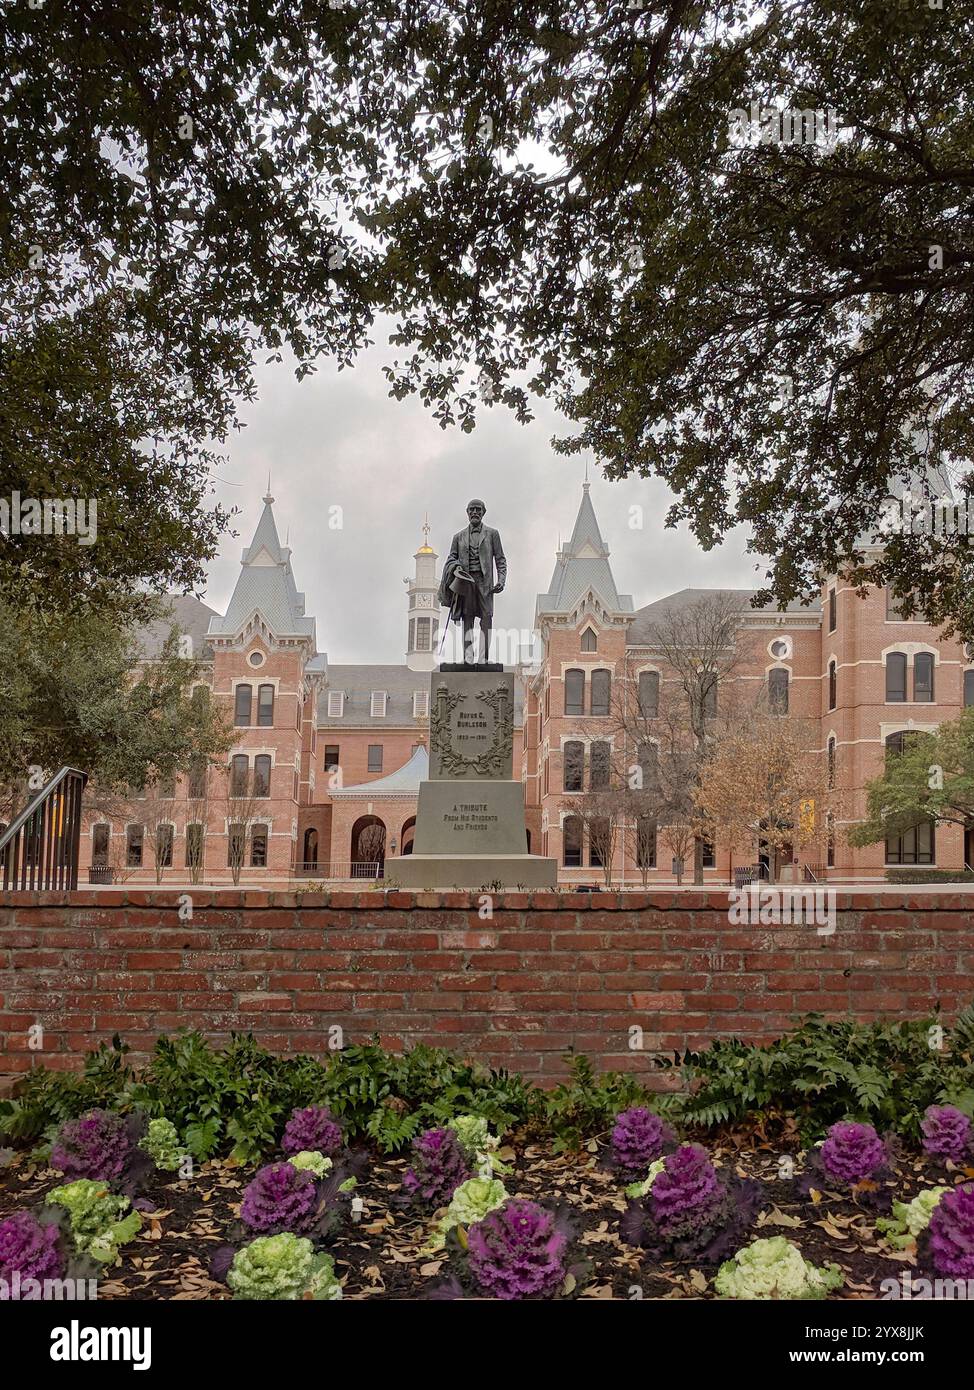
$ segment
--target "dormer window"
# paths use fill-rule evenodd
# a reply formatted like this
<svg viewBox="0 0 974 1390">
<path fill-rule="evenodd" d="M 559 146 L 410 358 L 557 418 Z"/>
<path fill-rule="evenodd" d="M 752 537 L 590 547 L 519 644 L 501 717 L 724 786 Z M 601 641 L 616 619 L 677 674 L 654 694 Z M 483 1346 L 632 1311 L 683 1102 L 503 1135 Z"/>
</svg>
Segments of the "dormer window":
<svg viewBox="0 0 974 1390">
<path fill-rule="evenodd" d="M 593 652 L 597 652 L 597 635 L 594 629 L 587 626 L 581 635 L 581 651 L 585 653 Z"/>
<path fill-rule="evenodd" d="M 341 691 L 330 691 L 328 694 L 328 718 L 343 718 L 345 693 Z"/>
<path fill-rule="evenodd" d="M 386 714 L 386 710 L 387 692 L 381 691 L 371 691 L 371 717 L 376 718 L 383 718 Z"/>
</svg>

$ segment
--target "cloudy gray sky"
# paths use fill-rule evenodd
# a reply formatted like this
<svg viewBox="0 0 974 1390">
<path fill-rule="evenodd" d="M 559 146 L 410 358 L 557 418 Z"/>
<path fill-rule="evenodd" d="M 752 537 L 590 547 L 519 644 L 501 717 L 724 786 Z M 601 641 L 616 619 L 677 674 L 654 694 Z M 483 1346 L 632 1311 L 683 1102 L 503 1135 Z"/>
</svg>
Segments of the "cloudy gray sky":
<svg viewBox="0 0 974 1390">
<path fill-rule="evenodd" d="M 269 471 L 281 541 L 288 532 L 294 573 L 317 625 L 318 646 L 334 662 L 402 662 L 406 643 L 406 595 L 402 577 L 413 574 L 413 555 L 421 543 L 424 514 L 429 513 L 430 541 L 442 559 L 473 495 L 484 497 L 488 522 L 500 530 L 509 564 L 508 588 L 495 605 L 498 625 L 529 629 L 537 592 L 547 590 L 559 536 L 569 537 L 582 493 L 585 460 L 554 455 L 549 440 L 564 429 L 558 413 L 541 405 L 534 423 L 520 427 L 504 407 L 481 408 L 475 432 L 443 431 L 418 399 L 390 400 L 380 366 L 393 356 L 377 332 L 378 345 L 361 356 L 354 370 L 340 372 L 327 363 L 300 384 L 286 365 L 266 366 L 257 373 L 261 399 L 245 412 L 246 428 L 230 441 L 228 463 L 217 473 L 216 498 L 242 510 L 212 567 L 205 601 L 223 613 L 239 570 L 240 550 L 249 541 L 260 514 Z M 721 549 L 704 555 L 685 529 L 663 529 L 670 493 L 663 483 L 638 479 L 608 483 L 590 462 L 592 496 L 619 591 L 632 593 L 636 607 L 687 586 L 756 587 L 755 559 L 744 555 L 745 532 L 735 532 Z M 643 530 L 629 529 L 631 505 L 643 506 Z M 342 507 L 343 529 L 328 529 L 329 507 Z"/>
</svg>

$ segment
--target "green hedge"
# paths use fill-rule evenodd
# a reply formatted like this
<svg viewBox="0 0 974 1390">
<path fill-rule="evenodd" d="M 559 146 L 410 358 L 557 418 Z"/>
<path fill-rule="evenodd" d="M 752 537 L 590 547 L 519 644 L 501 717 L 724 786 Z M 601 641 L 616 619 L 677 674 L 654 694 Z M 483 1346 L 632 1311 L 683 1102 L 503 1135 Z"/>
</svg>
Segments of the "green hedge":
<svg viewBox="0 0 974 1390">
<path fill-rule="evenodd" d="M 974 872 L 965 870 L 909 868 L 892 868 L 887 870 L 886 878 L 888 882 L 902 884 L 974 882 Z"/>
</svg>

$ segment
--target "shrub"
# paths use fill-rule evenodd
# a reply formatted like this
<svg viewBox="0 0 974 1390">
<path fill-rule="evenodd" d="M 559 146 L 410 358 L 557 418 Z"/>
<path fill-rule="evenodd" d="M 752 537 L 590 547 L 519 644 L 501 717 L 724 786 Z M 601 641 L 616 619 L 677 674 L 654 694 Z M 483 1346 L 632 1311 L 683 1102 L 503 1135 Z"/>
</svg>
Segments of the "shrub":
<svg viewBox="0 0 974 1390">
<path fill-rule="evenodd" d="M 47 1203 L 66 1209 L 70 1220 L 70 1231 L 76 1250 L 102 1263 L 113 1265 L 119 1261 L 119 1247 L 136 1236 L 143 1225 L 140 1213 L 130 1209 L 129 1198 L 111 1194 L 103 1183 L 92 1180 L 81 1179 L 51 1191 L 46 1198 Z"/>
<path fill-rule="evenodd" d="M 245 1189 L 241 1206 L 241 1219 L 249 1230 L 263 1234 L 273 1234 L 285 1232 L 303 1233 L 311 1228 L 315 1220 L 318 1202 L 318 1185 L 313 1173 L 298 1169 L 288 1161 L 264 1166 Z"/>
<path fill-rule="evenodd" d="M 416 1201 L 426 1206 L 439 1207 L 447 1204 L 458 1187 L 473 1175 L 467 1153 L 453 1130 L 449 1128 L 430 1129 L 415 1140 L 412 1146 L 412 1163 L 403 1176 L 403 1189 Z"/>
<path fill-rule="evenodd" d="M 310 1240 L 288 1232 L 258 1237 L 236 1253 L 227 1276 L 227 1283 L 238 1300 L 279 1300 L 310 1299 L 322 1301 L 339 1300 L 342 1295 L 341 1286 L 335 1274 L 333 1260 L 328 1254 L 315 1252 Z"/>
<path fill-rule="evenodd" d="M 551 1297 L 563 1286 L 566 1274 L 567 1235 L 557 1228 L 553 1215 L 531 1201 L 509 1199 L 470 1227 L 466 1235 L 470 1274 L 482 1293 L 501 1300 L 509 1300 Z"/>
<path fill-rule="evenodd" d="M 928 1249 L 936 1274 L 967 1279 L 974 1278 L 974 1183 L 966 1183 L 947 1191 L 936 1205 L 927 1227 Z"/>
<path fill-rule="evenodd" d="M 310 1106 L 303 1109 L 294 1109 L 285 1128 L 281 1146 L 284 1153 L 289 1155 L 300 1152 L 315 1151 L 332 1158 L 342 1149 L 343 1140 L 342 1131 L 327 1108 L 319 1106 Z"/>
<path fill-rule="evenodd" d="M 624 1181 L 632 1181 L 645 1174 L 651 1165 L 676 1146 L 673 1131 L 656 1114 L 644 1107 L 633 1107 L 617 1115 L 611 1135 L 611 1163 Z"/>
<path fill-rule="evenodd" d="M 569 1054 L 570 1080 L 547 1092 L 543 1101 L 543 1113 L 539 1118 L 546 1132 L 553 1137 L 553 1148 L 556 1153 L 580 1148 L 589 1137 L 605 1133 L 610 1127 L 618 1113 L 630 1107 L 647 1104 L 650 1098 L 642 1085 L 631 1076 L 609 1072 L 596 1077 L 591 1063 L 586 1056 Z"/>
<path fill-rule="evenodd" d="M 927 1154 L 960 1163 L 971 1156 L 971 1120 L 955 1106 L 929 1106 L 921 1122 L 922 1146 Z"/>
<path fill-rule="evenodd" d="M 20 1211 L 0 1220 L 0 1277 L 8 1288 L 16 1272 L 22 1284 L 28 1279 L 40 1281 L 63 1278 L 65 1263 L 60 1246 L 61 1232 L 56 1224 L 41 1224 L 32 1212 Z"/>
<path fill-rule="evenodd" d="M 648 1250 L 653 1258 L 693 1259 L 705 1263 L 721 1258 L 733 1248 L 755 1215 L 764 1194 L 761 1185 L 754 1182 L 719 1176 L 704 1149 L 697 1144 L 685 1144 L 663 1159 L 663 1167 L 653 1179 L 645 1198 L 630 1200 L 621 1223 L 621 1233 L 628 1242 Z"/>
<path fill-rule="evenodd" d="M 707 1127 L 780 1115 L 795 1115 L 804 1143 L 816 1142 L 834 1122 L 846 1119 L 868 1121 L 882 1132 L 893 1129 L 919 1144 L 923 1114 L 931 1104 L 953 1104 L 969 1110 L 974 1099 L 974 1011 L 969 1007 L 949 1029 L 937 1017 L 882 1023 L 859 1024 L 850 1019 L 828 1021 L 819 1015 L 807 1015 L 796 1029 L 765 1047 L 734 1040 L 718 1040 L 702 1053 L 686 1052 L 670 1066 L 679 1066 L 690 1094 L 667 1097 L 659 1106 L 668 1117 Z"/>
<path fill-rule="evenodd" d="M 715 1280 L 715 1290 L 720 1298 L 744 1300 L 804 1300 L 825 1298 L 830 1291 L 841 1286 L 845 1280 L 841 1270 L 835 1263 L 820 1269 L 806 1261 L 797 1247 L 780 1235 L 756 1240 L 721 1265 Z"/>
</svg>

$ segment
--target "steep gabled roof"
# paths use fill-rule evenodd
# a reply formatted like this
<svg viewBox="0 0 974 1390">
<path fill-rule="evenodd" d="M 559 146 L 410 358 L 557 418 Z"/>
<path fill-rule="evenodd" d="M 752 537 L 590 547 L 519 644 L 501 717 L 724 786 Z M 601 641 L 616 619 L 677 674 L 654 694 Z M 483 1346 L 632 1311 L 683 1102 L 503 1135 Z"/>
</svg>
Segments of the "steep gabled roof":
<svg viewBox="0 0 974 1390">
<path fill-rule="evenodd" d="M 313 618 L 305 615 L 305 596 L 297 590 L 291 567 L 289 547 L 281 547 L 272 508 L 274 498 L 269 495 L 264 498 L 264 509 L 251 542 L 242 552 L 241 569 L 224 618 L 213 618 L 209 631 L 211 635 L 233 636 L 244 628 L 254 614 L 258 612 L 276 636 L 304 636 L 315 644 L 315 623 Z"/>
<path fill-rule="evenodd" d="M 602 537 L 590 495 L 590 485 L 586 482 L 583 486 L 583 495 L 570 541 L 559 550 L 548 592 L 537 596 L 536 613 L 570 613 L 589 592 L 610 612 L 633 612 L 632 595 L 618 593 L 609 562 L 609 549 Z"/>
</svg>

